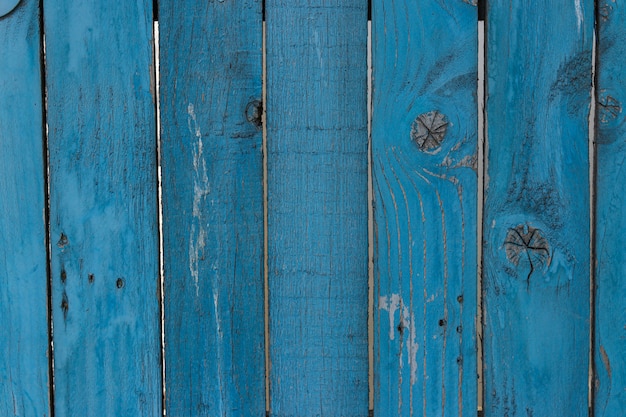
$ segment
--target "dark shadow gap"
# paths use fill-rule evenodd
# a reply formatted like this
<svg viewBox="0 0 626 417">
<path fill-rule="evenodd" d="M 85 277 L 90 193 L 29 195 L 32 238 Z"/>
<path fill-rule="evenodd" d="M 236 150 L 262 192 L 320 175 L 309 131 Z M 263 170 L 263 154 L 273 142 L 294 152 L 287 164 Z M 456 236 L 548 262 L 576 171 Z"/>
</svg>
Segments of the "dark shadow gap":
<svg viewBox="0 0 626 417">
<path fill-rule="evenodd" d="M 486 165 L 485 167 L 487 139 L 486 115 L 487 91 L 487 45 L 486 0 L 478 0 L 477 4 L 478 8 L 478 48 L 477 55 L 478 66 L 477 99 L 478 123 L 478 144 L 479 160 L 477 228 L 477 288 L 476 299 L 477 305 L 476 312 L 477 316 L 476 325 L 476 330 L 477 377 L 477 417 L 483 417 L 485 403 L 484 358 L 484 344 L 483 340 L 485 315 L 483 301 L 484 297 L 483 288 L 483 236 Z"/>
<path fill-rule="evenodd" d="M 595 138 L 596 134 L 597 118 L 596 110 L 598 73 L 597 68 L 599 49 L 599 11 L 600 5 L 598 0 L 594 0 L 594 26 L 593 30 L 594 34 L 593 40 L 591 102 L 589 120 L 590 125 L 589 130 L 589 150 L 590 176 L 589 180 L 590 188 L 590 263 L 589 305 L 590 311 L 589 336 L 589 352 L 588 413 L 589 417 L 594 417 L 595 413 L 595 391 L 594 389 L 596 377 L 595 348 L 595 341 L 596 337 L 595 324 L 596 294 L 596 272 L 595 267 L 597 250 L 596 245 L 596 228 L 595 224 L 596 214 L 596 196 L 597 158 Z"/>
<path fill-rule="evenodd" d="M 48 361 L 49 367 L 48 371 L 49 385 L 48 393 L 49 397 L 50 416 L 55 417 L 55 395 L 54 362 L 54 340 L 52 285 L 51 257 L 50 218 L 50 191 L 48 143 L 47 102 L 46 59 L 46 45 L 44 27 L 44 0 L 39 0 L 39 7 L 40 49 L 40 65 L 41 87 L 42 111 L 42 145 L 44 180 L 44 211 L 45 233 L 46 259 L 46 280 L 47 302 L 48 330 Z"/>
<path fill-rule="evenodd" d="M 159 58 L 160 50 L 159 46 L 160 40 L 159 34 L 158 11 L 158 0 L 154 0 L 153 5 L 153 60 L 151 77 L 154 87 L 154 95 L 153 104 L 154 116 L 156 164 L 157 196 L 157 222 L 158 226 L 159 258 L 158 262 L 159 268 L 159 286 L 158 290 L 160 321 L 160 353 L 161 375 L 161 396 L 162 416 L 166 417 L 166 376 L 165 355 L 164 322 L 164 273 L 163 250 L 163 234 L 162 223 L 163 217 L 162 194 L 161 165 L 160 102 L 160 75 L 159 68 L 160 62 Z"/>
</svg>

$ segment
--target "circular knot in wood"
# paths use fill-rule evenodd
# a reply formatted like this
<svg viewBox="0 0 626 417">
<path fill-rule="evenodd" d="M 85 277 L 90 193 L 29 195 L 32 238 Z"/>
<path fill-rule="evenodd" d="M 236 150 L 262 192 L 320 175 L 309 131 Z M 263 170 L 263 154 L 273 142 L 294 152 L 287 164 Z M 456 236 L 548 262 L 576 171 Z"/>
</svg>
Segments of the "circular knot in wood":
<svg viewBox="0 0 626 417">
<path fill-rule="evenodd" d="M 247 104 L 245 111 L 245 116 L 247 121 L 253 124 L 259 129 L 262 125 L 262 121 L 263 105 L 260 100 L 253 100 Z"/>
<path fill-rule="evenodd" d="M 445 115 L 436 110 L 421 114 L 416 118 L 411 127 L 411 138 L 417 145 L 421 151 L 426 152 L 438 149 L 441 145 L 447 132 L 448 121 Z"/>
<path fill-rule="evenodd" d="M 610 95 L 605 95 L 603 94 L 600 98 L 597 103 L 598 109 L 598 121 L 603 124 L 608 124 L 612 122 L 617 119 L 622 112 L 622 108 L 620 102 L 616 99 Z"/>
<path fill-rule="evenodd" d="M 518 225 L 517 227 L 509 229 L 504 243 L 507 259 L 516 266 L 520 265 L 520 261 L 527 261 L 530 268 L 527 278 L 527 282 L 534 271 L 536 265 L 547 265 L 550 261 L 550 248 L 546 239 L 544 238 L 541 230 L 528 225 Z"/>
</svg>

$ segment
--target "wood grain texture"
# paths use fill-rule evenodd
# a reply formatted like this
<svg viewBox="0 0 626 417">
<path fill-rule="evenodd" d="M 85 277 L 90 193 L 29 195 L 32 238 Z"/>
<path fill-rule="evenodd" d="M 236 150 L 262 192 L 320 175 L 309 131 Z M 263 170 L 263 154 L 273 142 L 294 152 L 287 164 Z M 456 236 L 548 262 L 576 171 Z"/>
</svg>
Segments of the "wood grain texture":
<svg viewBox="0 0 626 417">
<path fill-rule="evenodd" d="M 40 29 L 38 1 L 26 0 L 16 10 L 0 19 L 0 272 L 0 314 L 3 324 L 0 333 L 0 416 L 50 416 L 48 386 L 49 388 L 46 233 L 44 209 L 45 201 L 45 188 L 40 47 Z"/>
<path fill-rule="evenodd" d="M 265 416 L 263 249 L 263 177 L 261 113 L 262 83 L 262 5 L 260 0 L 238 2 L 176 1 L 160 2 L 161 91 L 165 285 L 166 403 L 167 414 L 175 416 Z"/>
<path fill-rule="evenodd" d="M 267 0 L 266 4 L 267 80 L 268 246 L 270 308 L 270 377 L 271 415 L 276 417 L 351 416 L 368 416 L 367 271 L 367 52 L 367 1 Z"/>
<path fill-rule="evenodd" d="M 159 269 L 156 149 L 152 30 L 152 1 L 116 2 L 44 1 L 47 64 L 52 272 L 55 364 L 55 416 L 129 416 L 161 416 L 162 391 L 160 358 Z"/>
<path fill-rule="evenodd" d="M 589 191 L 588 122 L 590 99 L 594 11 L 592 0 L 519 3 L 507 0 L 493 0 L 488 3 L 486 48 L 487 70 L 487 169 L 485 182 L 484 251 L 484 318 L 485 416 L 583 416 L 588 414 L 589 317 Z"/>
<path fill-rule="evenodd" d="M 595 223 L 596 227 L 595 302 L 595 366 L 594 401 L 596 417 L 603 417 L 623 415 L 626 409 L 626 281 L 625 277 L 626 259 L 621 234 L 626 228 L 626 213 L 623 208 L 626 194 L 626 184 L 624 180 L 624 166 L 626 159 L 626 121 L 622 109 L 626 94 L 626 2 L 601 0 L 598 4 L 597 22 L 599 27 L 596 72 L 597 76 L 596 93 L 596 180 Z"/>
<path fill-rule="evenodd" d="M 476 351 L 477 215 L 477 8 L 469 3 L 418 2 L 402 1 L 389 2 L 378 0 L 373 3 L 373 100 L 372 149 L 375 207 L 376 244 L 375 255 L 375 416 L 448 416 L 475 415 L 477 407 Z"/>
</svg>

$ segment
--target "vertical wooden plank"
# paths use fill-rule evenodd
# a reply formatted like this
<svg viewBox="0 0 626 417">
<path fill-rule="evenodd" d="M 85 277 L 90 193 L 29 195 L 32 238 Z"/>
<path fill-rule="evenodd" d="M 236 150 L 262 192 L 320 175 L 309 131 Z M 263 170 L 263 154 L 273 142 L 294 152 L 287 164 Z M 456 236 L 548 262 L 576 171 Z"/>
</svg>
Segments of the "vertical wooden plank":
<svg viewBox="0 0 626 417">
<path fill-rule="evenodd" d="M 5 3 L 1 4 L 0 17 L 0 274 L 0 314 L 3 322 L 0 337 L 0 416 L 49 416 L 49 387 L 46 236 L 44 206 L 45 202 L 42 91 L 40 51 L 40 29 L 38 1 L 28 0 L 8 15 Z"/>
<path fill-rule="evenodd" d="M 113 3 L 102 1 L 44 1 L 44 23 L 47 45 L 47 61 L 51 231 L 54 341 L 55 355 L 55 416 L 156 416 L 161 414 L 161 393 L 157 186 L 152 29 L 152 1 Z"/>
<path fill-rule="evenodd" d="M 164 216 L 166 407 L 168 416 L 265 416 L 263 267 L 263 179 L 261 115 L 262 111 L 262 5 L 260 0 L 237 2 L 177 1 L 160 2 L 160 21 L 163 194 Z"/>
<path fill-rule="evenodd" d="M 367 273 L 367 1 L 268 0 L 266 4 L 267 86 L 268 252 L 270 321 L 270 384 L 271 415 L 276 417 L 351 416 L 366 416 L 368 412 Z"/>
<path fill-rule="evenodd" d="M 445 2 L 373 1 L 373 99 L 372 150 L 375 204 L 376 245 L 375 256 L 375 376 L 375 414 L 379 416 L 430 416 L 475 415 L 477 407 L 476 351 L 477 211 L 477 8 L 470 2 Z"/>
<path fill-rule="evenodd" d="M 588 122 L 590 98 L 594 12 L 592 0 L 519 3 L 507 0 L 494 0 L 487 3 L 487 169 L 485 182 L 484 253 L 484 320 L 485 416 L 582 416 L 588 413 L 589 319 L 589 193 Z"/>
<path fill-rule="evenodd" d="M 626 408 L 626 286 L 625 273 L 626 261 L 621 234 L 626 228 L 626 214 L 623 208 L 626 191 L 623 169 L 626 152 L 626 120 L 623 113 L 622 104 L 626 98 L 626 69 L 624 60 L 626 56 L 626 3 L 622 1 L 603 1 L 598 2 L 597 18 L 598 30 L 598 42 L 596 72 L 597 79 L 596 90 L 596 153 L 595 250 L 596 254 L 595 273 L 595 365 L 594 398 L 595 416 L 600 417 L 623 415 Z"/>
</svg>

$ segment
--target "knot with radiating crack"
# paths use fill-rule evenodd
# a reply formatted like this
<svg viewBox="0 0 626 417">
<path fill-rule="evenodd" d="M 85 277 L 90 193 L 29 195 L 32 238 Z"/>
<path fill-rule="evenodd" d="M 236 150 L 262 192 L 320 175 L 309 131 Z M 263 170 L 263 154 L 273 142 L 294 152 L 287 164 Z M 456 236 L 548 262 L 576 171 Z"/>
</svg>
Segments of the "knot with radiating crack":
<svg viewBox="0 0 626 417">
<path fill-rule="evenodd" d="M 519 267 L 520 261 L 527 261 L 529 265 L 529 272 L 527 276 L 527 287 L 530 283 L 530 278 L 534 271 L 536 265 L 549 265 L 550 261 L 550 247 L 541 230 L 526 224 L 522 224 L 508 230 L 504 243 L 504 247 L 508 261 Z"/>
<path fill-rule="evenodd" d="M 622 111 L 621 105 L 619 101 L 610 95 L 606 94 L 603 91 L 600 97 L 597 102 L 598 111 L 597 114 L 598 121 L 603 124 L 606 124 L 611 122 L 618 118 Z"/>
<path fill-rule="evenodd" d="M 449 123 L 445 115 L 436 110 L 421 114 L 420 113 L 412 124 L 410 137 L 417 145 L 421 151 L 426 152 L 432 151 L 438 149 L 441 145 L 447 132 L 447 128 Z"/>
</svg>

